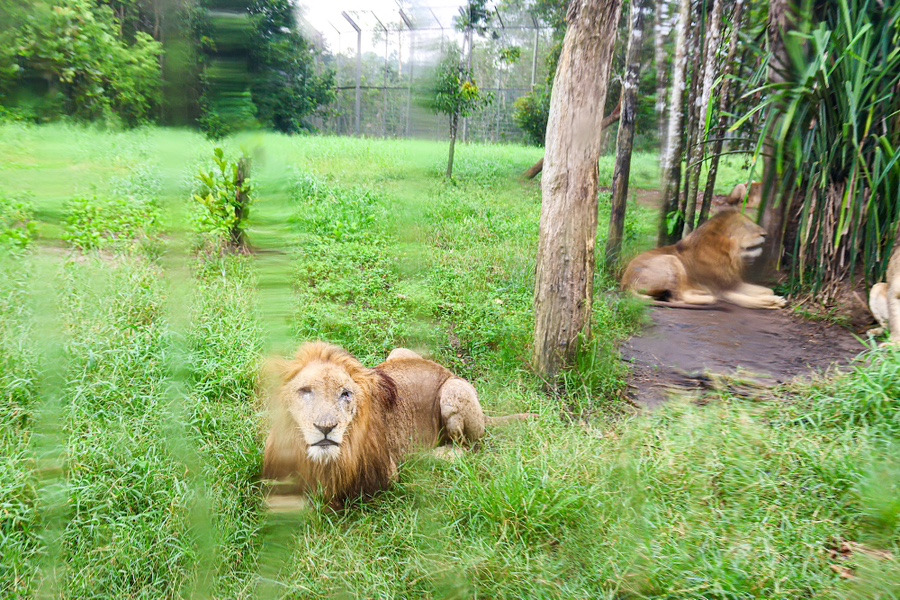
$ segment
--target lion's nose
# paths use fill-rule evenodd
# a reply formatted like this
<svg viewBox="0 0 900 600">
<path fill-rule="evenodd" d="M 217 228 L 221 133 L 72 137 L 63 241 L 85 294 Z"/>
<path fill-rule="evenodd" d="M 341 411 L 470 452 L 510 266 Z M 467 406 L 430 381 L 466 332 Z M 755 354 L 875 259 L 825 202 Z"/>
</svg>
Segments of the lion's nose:
<svg viewBox="0 0 900 600">
<path fill-rule="evenodd" d="M 336 423 L 325 423 L 321 424 L 316 422 L 315 427 L 326 436 L 336 427 Z"/>
</svg>

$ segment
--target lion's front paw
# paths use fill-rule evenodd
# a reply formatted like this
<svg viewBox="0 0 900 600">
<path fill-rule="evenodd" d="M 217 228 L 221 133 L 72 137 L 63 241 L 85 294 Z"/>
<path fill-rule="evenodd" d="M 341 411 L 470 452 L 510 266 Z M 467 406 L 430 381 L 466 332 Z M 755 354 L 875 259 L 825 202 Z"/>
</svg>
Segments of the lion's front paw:
<svg viewBox="0 0 900 600">
<path fill-rule="evenodd" d="M 787 300 L 783 297 L 779 296 L 772 296 L 768 308 L 773 309 L 778 309 L 783 308 L 787 305 Z"/>
</svg>

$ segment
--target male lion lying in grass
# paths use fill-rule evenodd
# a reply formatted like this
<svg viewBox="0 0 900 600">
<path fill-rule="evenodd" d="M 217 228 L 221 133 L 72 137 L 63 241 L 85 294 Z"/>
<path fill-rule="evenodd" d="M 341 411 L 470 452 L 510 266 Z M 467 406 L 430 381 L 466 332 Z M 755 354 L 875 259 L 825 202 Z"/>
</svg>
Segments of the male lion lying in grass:
<svg viewBox="0 0 900 600">
<path fill-rule="evenodd" d="M 442 366 L 404 348 L 395 349 L 385 362 L 373 369 L 365 368 L 356 358 L 337 346 L 319 342 L 302 345 L 293 361 L 286 361 L 278 365 L 280 380 L 278 388 L 270 396 L 271 428 L 265 444 L 263 478 L 280 482 L 269 497 L 269 506 L 274 509 L 294 507 L 302 496 L 320 491 L 334 506 L 341 506 L 346 500 L 385 489 L 395 477 L 398 465 L 407 453 L 417 448 L 433 448 L 440 444 L 472 444 L 484 435 L 486 423 L 524 419 L 532 415 L 515 415 L 493 419 L 485 418 L 474 386 Z"/>
<path fill-rule="evenodd" d="M 869 306 L 871 311 L 880 325 L 880 329 L 870 330 L 871 335 L 880 335 L 889 330 L 891 339 L 885 344 L 900 345 L 900 238 L 899 236 L 888 264 L 886 281 L 875 285 L 870 289 Z"/>
<path fill-rule="evenodd" d="M 768 288 L 743 282 L 745 263 L 761 255 L 766 235 L 765 230 L 736 210 L 722 211 L 676 244 L 655 249 L 635 257 L 628 265 L 622 279 L 622 288 L 642 298 L 651 299 L 674 306 L 711 305 L 721 299 L 746 308 L 775 309 L 783 307 L 786 301 Z"/>
</svg>

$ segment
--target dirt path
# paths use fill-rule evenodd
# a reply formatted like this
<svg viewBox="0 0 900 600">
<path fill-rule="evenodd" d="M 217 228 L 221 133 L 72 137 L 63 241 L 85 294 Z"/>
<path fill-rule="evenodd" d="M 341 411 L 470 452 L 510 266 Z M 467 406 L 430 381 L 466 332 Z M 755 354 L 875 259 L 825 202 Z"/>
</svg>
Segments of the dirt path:
<svg viewBox="0 0 900 600">
<path fill-rule="evenodd" d="M 629 340 L 622 348 L 624 358 L 632 362 L 631 397 L 639 404 L 652 409 L 668 399 L 671 388 L 686 389 L 701 387 L 710 373 L 731 375 L 739 370 L 752 373 L 754 379 L 763 383 L 777 384 L 801 375 L 822 370 L 835 363 L 847 363 L 864 349 L 862 345 L 847 329 L 806 321 L 785 311 L 749 310 L 723 303 L 714 309 L 694 310 L 655 307 L 650 310 L 653 324 L 640 335 Z"/>
</svg>

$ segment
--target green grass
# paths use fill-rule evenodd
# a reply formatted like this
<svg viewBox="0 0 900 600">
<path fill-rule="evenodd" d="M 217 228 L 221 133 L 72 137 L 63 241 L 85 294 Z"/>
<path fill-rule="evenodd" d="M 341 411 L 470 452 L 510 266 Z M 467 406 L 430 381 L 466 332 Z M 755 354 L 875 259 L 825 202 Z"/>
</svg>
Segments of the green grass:
<svg viewBox="0 0 900 600">
<path fill-rule="evenodd" d="M 599 274 L 592 340 L 562 399 L 547 398 L 528 367 L 532 321 L 531 303 L 540 201 L 539 184 L 518 179 L 541 150 L 509 146 L 460 146 L 454 183 L 443 181 L 444 143 L 255 135 L 227 142 L 227 151 L 250 153 L 257 196 L 248 228 L 252 255 L 227 257 L 191 251 L 191 175 L 211 157 L 212 144 L 187 131 L 152 129 L 123 133 L 64 126 L 2 126 L 0 148 L 9 159 L 0 166 L 10 196 L 29 192 L 38 220 L 38 239 L 25 250 L 2 250 L 0 276 L 0 597 L 133 598 L 198 597 L 575 598 L 897 598 L 898 561 L 881 561 L 862 553 L 841 560 L 828 553 L 844 539 L 898 554 L 900 543 L 900 353 L 879 350 L 850 374 L 752 401 L 722 396 L 702 406 L 680 401 L 649 415 L 630 415 L 620 396 L 626 373 L 615 348 L 642 320 L 640 308 L 610 292 L 616 283 Z M 418 348 L 474 381 L 488 413 L 535 410 L 540 420 L 491 431 L 478 449 L 451 463 L 420 455 L 402 466 L 398 486 L 338 514 L 323 506 L 299 515 L 269 516 L 262 509 L 257 479 L 261 457 L 255 376 L 262 356 L 287 353 L 307 339 L 330 339 L 374 365 L 397 344 Z M 653 241 L 655 211 L 629 206 L 627 252 L 647 247 Z M 73 219 L 71 199 L 86 198 L 100 207 L 137 195 L 126 218 Z M 633 186 L 655 186 L 656 158 L 638 155 Z M 845 582 L 830 566 L 852 567 L 859 579 Z M 77 241 L 98 236 L 100 248 L 82 251 Z M 605 233 L 608 196 L 602 195 L 600 233 Z"/>
</svg>

